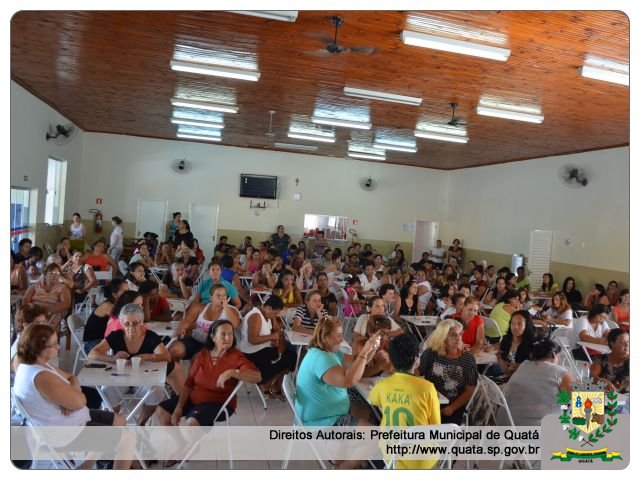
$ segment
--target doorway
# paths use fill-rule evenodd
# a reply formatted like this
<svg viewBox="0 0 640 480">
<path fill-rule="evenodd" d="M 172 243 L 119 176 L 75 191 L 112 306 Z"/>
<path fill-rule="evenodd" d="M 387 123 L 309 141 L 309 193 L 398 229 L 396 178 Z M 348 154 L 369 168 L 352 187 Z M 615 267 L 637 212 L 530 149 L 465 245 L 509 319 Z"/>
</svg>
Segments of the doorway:
<svg viewBox="0 0 640 480">
<path fill-rule="evenodd" d="M 416 220 L 414 232 L 414 236 L 412 256 L 412 263 L 420 261 L 422 257 L 422 253 L 429 250 L 435 246 L 436 241 L 439 237 L 439 222 L 433 221 Z"/>
<path fill-rule="evenodd" d="M 142 238 L 145 232 L 152 232 L 158 234 L 160 241 L 164 241 L 166 234 L 167 213 L 168 207 L 168 201 L 164 200 L 158 200 L 138 199 L 136 227 L 136 238 Z"/>
<path fill-rule="evenodd" d="M 203 251 L 206 259 L 209 260 L 213 257 L 215 243 L 217 240 L 217 229 L 219 205 L 210 205 L 199 203 L 191 203 L 189 206 L 189 221 L 194 238 L 198 239 L 200 247 Z"/>
</svg>

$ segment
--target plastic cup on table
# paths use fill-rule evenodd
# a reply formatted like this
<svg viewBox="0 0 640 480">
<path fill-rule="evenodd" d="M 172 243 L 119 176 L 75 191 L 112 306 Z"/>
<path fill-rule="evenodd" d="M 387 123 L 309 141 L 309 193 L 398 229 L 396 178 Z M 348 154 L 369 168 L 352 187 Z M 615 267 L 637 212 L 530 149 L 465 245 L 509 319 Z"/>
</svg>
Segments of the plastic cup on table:
<svg viewBox="0 0 640 480">
<path fill-rule="evenodd" d="M 131 360 L 132 369 L 136 370 L 139 369 L 141 361 L 141 358 L 139 357 L 132 357 Z"/>
<path fill-rule="evenodd" d="M 116 367 L 118 372 L 123 372 L 126 364 L 126 359 L 117 359 L 116 362 Z"/>
</svg>

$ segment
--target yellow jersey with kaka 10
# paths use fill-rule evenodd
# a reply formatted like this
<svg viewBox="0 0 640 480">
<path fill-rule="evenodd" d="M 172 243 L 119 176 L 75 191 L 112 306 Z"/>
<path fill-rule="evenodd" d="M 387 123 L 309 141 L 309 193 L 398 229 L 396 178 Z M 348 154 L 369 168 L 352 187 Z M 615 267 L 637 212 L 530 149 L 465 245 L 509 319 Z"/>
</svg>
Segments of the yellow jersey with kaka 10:
<svg viewBox="0 0 640 480">
<path fill-rule="evenodd" d="M 423 425 L 437 425 L 441 423 L 439 398 L 436 389 L 432 383 L 422 378 L 410 374 L 398 372 L 387 378 L 382 379 L 374 386 L 369 395 L 369 400 L 371 404 L 379 407 L 382 412 L 382 419 L 381 426 L 405 426 L 409 427 Z M 432 469 L 438 460 L 398 460 L 396 468 L 401 469 Z M 383 452 L 386 460 L 390 456 Z"/>
</svg>

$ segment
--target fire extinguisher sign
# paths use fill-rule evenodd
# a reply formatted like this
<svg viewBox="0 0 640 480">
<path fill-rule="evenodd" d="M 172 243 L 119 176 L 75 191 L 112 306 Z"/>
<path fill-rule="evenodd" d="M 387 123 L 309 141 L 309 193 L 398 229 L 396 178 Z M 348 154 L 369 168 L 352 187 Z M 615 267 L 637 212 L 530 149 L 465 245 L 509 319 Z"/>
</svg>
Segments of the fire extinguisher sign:
<svg viewBox="0 0 640 480">
<path fill-rule="evenodd" d="M 96 198 L 96 204 L 101 205 L 103 203 L 103 199 L 101 198 Z"/>
</svg>

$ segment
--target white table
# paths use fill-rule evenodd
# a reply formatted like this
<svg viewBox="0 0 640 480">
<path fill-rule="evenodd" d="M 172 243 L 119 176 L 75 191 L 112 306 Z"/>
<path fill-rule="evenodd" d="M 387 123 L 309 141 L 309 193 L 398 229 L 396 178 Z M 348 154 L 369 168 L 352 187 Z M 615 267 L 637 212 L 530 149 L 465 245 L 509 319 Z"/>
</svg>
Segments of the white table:
<svg viewBox="0 0 640 480">
<path fill-rule="evenodd" d="M 294 346 L 297 347 L 297 358 L 296 363 L 295 374 L 297 374 L 298 367 L 302 348 L 303 347 L 308 345 L 312 337 L 312 335 L 291 330 L 288 330 L 284 332 L 288 341 Z M 340 346 L 340 350 L 346 353 L 351 354 L 351 346 L 343 339 Z"/>
<path fill-rule="evenodd" d="M 400 318 L 406 321 L 411 327 L 412 324 L 421 341 L 425 340 L 424 339 L 419 327 L 436 327 L 438 320 L 439 316 L 417 316 L 401 315 Z"/>
<path fill-rule="evenodd" d="M 250 292 L 250 296 L 257 295 L 263 306 L 268 297 L 272 295 L 272 290 L 270 289 L 251 289 Z"/>
<path fill-rule="evenodd" d="M 109 402 L 102 390 L 103 387 L 165 387 L 167 362 L 155 362 L 143 361 L 138 369 L 133 370 L 129 363 L 122 372 L 117 372 L 115 362 L 94 362 L 97 363 L 106 363 L 107 368 L 91 368 L 83 367 L 77 377 L 81 386 L 85 386 L 96 387 L 103 401 L 110 411 L 113 411 L 113 407 Z M 126 418 L 128 422 L 132 420 L 135 414 L 142 406 L 147 397 L 152 393 L 152 389 L 149 388 L 144 396 L 138 401 L 133 409 Z"/>
<path fill-rule="evenodd" d="M 175 336 L 176 330 L 180 323 L 180 321 L 171 321 L 169 322 L 148 322 L 144 323 L 145 327 L 149 330 L 154 332 L 162 337 L 167 336 L 171 337 Z"/>
<path fill-rule="evenodd" d="M 596 351 L 601 354 L 607 354 L 611 353 L 611 350 L 608 345 L 589 343 L 591 342 L 584 342 L 580 341 L 576 343 L 585 349 L 588 348 L 592 350 Z"/>
<path fill-rule="evenodd" d="M 488 352 L 482 351 L 475 353 L 474 356 L 475 360 L 478 365 L 488 365 L 492 364 L 497 363 L 497 353 L 493 350 Z"/>
</svg>

